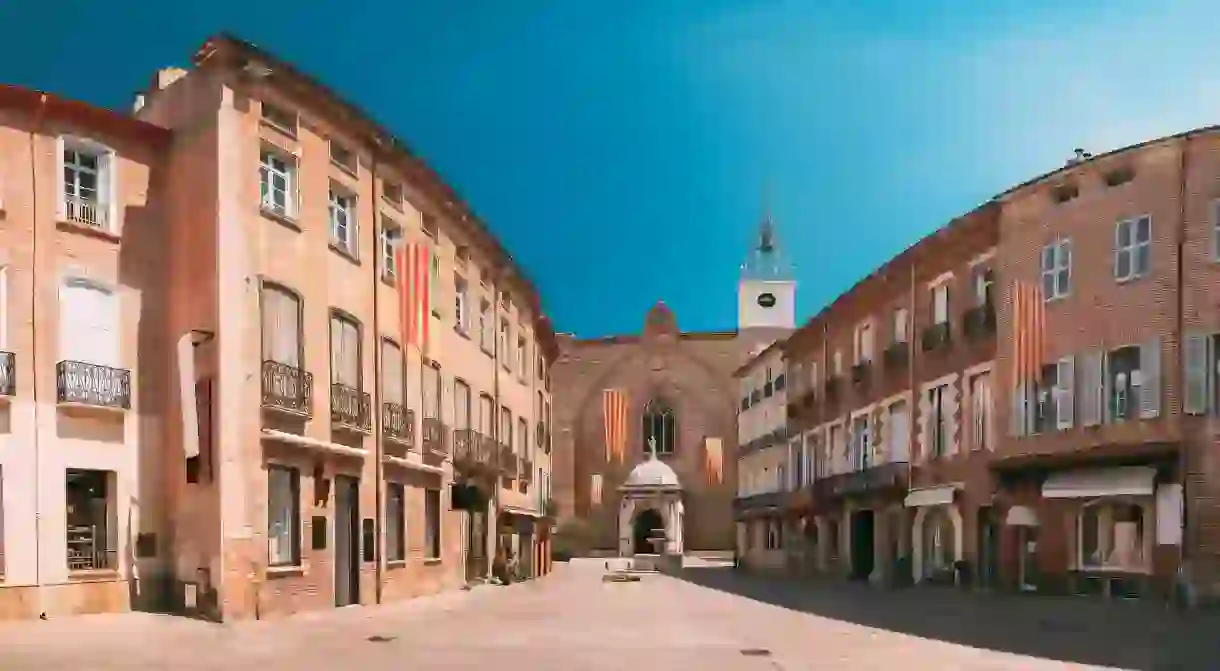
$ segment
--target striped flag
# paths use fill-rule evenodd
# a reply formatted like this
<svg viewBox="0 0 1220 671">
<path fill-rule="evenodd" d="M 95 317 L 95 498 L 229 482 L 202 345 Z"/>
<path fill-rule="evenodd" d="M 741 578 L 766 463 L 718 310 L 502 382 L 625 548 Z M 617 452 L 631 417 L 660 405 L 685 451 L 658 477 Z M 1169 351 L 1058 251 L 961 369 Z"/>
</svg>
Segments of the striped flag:
<svg viewBox="0 0 1220 671">
<path fill-rule="evenodd" d="M 1039 285 L 1015 280 L 1013 287 L 1012 305 L 1013 309 L 1013 363 L 1014 387 L 1024 384 L 1035 384 L 1041 378 L 1041 368 L 1045 358 L 1045 314 L 1043 297 Z"/>
<path fill-rule="evenodd" d="M 710 484 L 719 484 L 723 482 L 723 444 L 721 438 L 715 437 L 705 438 L 705 455 L 707 472 Z"/>
<path fill-rule="evenodd" d="M 623 390 L 615 389 L 605 389 L 603 393 L 603 406 L 606 458 L 608 462 L 616 461 L 621 462 L 624 457 L 627 435 L 627 414 L 628 410 L 627 395 Z"/>
<path fill-rule="evenodd" d="M 428 349 L 431 307 L 430 300 L 430 271 L 431 247 L 423 242 L 408 242 L 398 247 L 395 253 L 395 269 L 397 277 L 402 337 L 406 344 L 414 347 L 421 353 L 426 353 Z"/>
<path fill-rule="evenodd" d="M 601 474 L 596 473 L 590 475 L 590 501 L 592 505 L 601 505 L 602 501 L 603 478 Z"/>
</svg>

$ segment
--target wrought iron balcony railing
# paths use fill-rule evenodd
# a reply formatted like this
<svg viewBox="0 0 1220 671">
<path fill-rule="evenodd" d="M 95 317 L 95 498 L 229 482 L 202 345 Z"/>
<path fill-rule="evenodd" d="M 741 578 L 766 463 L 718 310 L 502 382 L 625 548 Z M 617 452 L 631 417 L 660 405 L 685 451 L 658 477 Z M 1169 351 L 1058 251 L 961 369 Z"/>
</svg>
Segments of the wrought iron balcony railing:
<svg viewBox="0 0 1220 671">
<path fill-rule="evenodd" d="M 113 408 L 130 409 L 130 371 L 78 361 L 62 361 L 57 364 L 57 393 L 59 402 Z"/>
<path fill-rule="evenodd" d="M 330 402 L 332 423 L 345 427 L 362 431 L 367 431 L 371 429 L 371 407 L 370 394 L 344 385 L 335 383 L 331 385 L 331 395 Z"/>
<path fill-rule="evenodd" d="M 439 418 L 424 417 L 422 421 L 422 443 L 424 451 L 429 454 L 437 456 L 444 456 L 448 454 L 446 437 L 448 433 L 447 428 Z"/>
<path fill-rule="evenodd" d="M 409 449 L 413 449 L 415 445 L 415 418 L 414 411 L 405 408 L 401 404 L 388 402 L 382 404 L 382 428 L 384 436 L 392 442 L 396 442 L 404 445 Z"/>
<path fill-rule="evenodd" d="M 10 352 L 0 352 L 0 396 L 15 396 L 16 392 L 15 354 Z"/>
<path fill-rule="evenodd" d="M 103 229 L 108 228 L 109 212 L 109 207 L 104 203 L 80 197 L 65 195 L 63 205 L 63 215 L 67 221 Z"/>
<path fill-rule="evenodd" d="M 927 352 L 939 350 L 947 348 L 950 342 L 950 337 L 951 330 L 950 323 L 947 321 L 927 326 L 922 333 L 922 347 L 923 351 Z"/>
<path fill-rule="evenodd" d="M 264 407 L 287 411 L 308 417 L 312 415 L 312 374 L 298 368 L 275 361 L 267 360 L 262 363 L 262 403 Z"/>
<path fill-rule="evenodd" d="M 966 311 L 963 316 L 963 330 L 966 336 L 971 339 L 979 339 L 995 333 L 996 327 L 996 317 L 994 306 L 988 302 L 974 307 Z"/>
<path fill-rule="evenodd" d="M 839 497 L 881 490 L 906 489 L 909 481 L 909 467 L 907 461 L 892 461 L 859 470 L 831 475 L 815 479 L 811 486 L 815 497 L 823 499 L 833 499 Z"/>
</svg>

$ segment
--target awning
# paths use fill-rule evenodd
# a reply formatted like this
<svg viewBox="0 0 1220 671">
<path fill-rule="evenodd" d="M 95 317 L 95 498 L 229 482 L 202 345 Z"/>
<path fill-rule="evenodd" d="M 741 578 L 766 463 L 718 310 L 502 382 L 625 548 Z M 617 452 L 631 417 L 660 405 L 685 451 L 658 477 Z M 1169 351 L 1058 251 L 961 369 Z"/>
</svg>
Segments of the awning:
<svg viewBox="0 0 1220 671">
<path fill-rule="evenodd" d="M 904 501 L 905 507 L 921 507 L 952 504 L 954 500 L 955 491 L 960 487 L 956 484 L 952 484 L 913 490 L 909 492 Z"/>
<path fill-rule="evenodd" d="M 1072 499 L 1127 495 L 1136 496 L 1152 495 L 1154 491 L 1155 468 L 1148 466 L 1133 466 L 1070 471 L 1053 474 L 1047 478 L 1042 487 L 1043 498 Z"/>
<path fill-rule="evenodd" d="M 329 442 L 277 430 L 263 428 L 261 432 L 264 439 L 269 439 L 296 446 L 330 453 L 363 458 L 368 454 L 366 450 L 355 448 L 337 443 Z"/>
<path fill-rule="evenodd" d="M 1040 526 L 1036 513 L 1028 507 L 1018 505 L 1010 508 L 1007 512 L 1005 518 L 1005 525 L 1009 526 L 1032 527 L 1036 527 Z"/>
</svg>

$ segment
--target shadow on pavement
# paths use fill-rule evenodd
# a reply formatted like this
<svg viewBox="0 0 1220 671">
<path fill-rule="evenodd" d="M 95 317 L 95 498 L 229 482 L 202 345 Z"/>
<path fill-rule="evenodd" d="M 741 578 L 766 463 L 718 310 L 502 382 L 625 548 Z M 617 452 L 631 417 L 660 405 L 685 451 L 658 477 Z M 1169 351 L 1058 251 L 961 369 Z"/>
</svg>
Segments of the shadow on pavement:
<svg viewBox="0 0 1220 671">
<path fill-rule="evenodd" d="M 1213 613 L 1182 613 L 1145 602 L 1105 601 L 1084 598 L 978 594 L 940 587 L 885 590 L 864 584 L 821 579 L 794 579 L 756 576 L 737 571 L 731 567 L 687 567 L 674 577 L 690 583 L 817 616 L 955 644 L 1076 663 L 1116 667 L 1143 671 L 1220 670 L 1220 617 Z"/>
</svg>

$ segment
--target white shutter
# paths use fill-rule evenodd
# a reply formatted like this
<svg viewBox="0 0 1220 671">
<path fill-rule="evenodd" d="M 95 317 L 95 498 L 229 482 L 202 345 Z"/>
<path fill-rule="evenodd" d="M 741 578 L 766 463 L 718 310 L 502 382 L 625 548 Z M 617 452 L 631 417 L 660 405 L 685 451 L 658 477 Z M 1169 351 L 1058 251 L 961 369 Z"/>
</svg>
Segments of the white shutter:
<svg viewBox="0 0 1220 671">
<path fill-rule="evenodd" d="M 1184 409 L 1185 414 L 1200 415 L 1207 413 L 1208 408 L 1208 389 L 1209 385 L 1208 354 L 1209 335 L 1195 332 L 1186 335 L 1184 350 L 1184 378 L 1185 382 Z"/>
<path fill-rule="evenodd" d="M 1154 418 L 1159 415 L 1160 407 L 1161 387 L 1160 380 L 1161 340 L 1158 336 L 1140 347 L 1140 367 L 1142 378 L 1140 393 L 1140 418 Z"/>
<path fill-rule="evenodd" d="M 1101 423 L 1103 415 L 1102 405 L 1104 396 L 1102 387 L 1103 367 L 1102 353 L 1098 352 L 1088 352 L 1082 356 L 1082 364 L 1077 382 L 1078 386 L 1077 394 L 1079 399 L 1079 416 L 1081 426 L 1095 426 Z"/>
<path fill-rule="evenodd" d="M 909 418 L 906 403 L 896 404 L 896 410 L 891 411 L 891 424 L 892 448 L 890 454 L 890 461 L 905 462 L 910 459 L 910 439 Z"/>
<path fill-rule="evenodd" d="M 1012 407 L 1012 420 L 1011 425 L 1012 435 L 1016 437 L 1024 436 L 1027 432 L 1026 415 L 1026 383 L 1019 383 L 1014 390 L 1012 397 L 1013 402 Z"/>
<path fill-rule="evenodd" d="M 1111 398 L 1113 394 L 1113 386 L 1110 374 L 1109 361 L 1107 352 L 1103 351 L 1098 354 L 1101 360 L 1101 397 L 1100 401 L 1102 422 L 1107 423 L 1114 421 L 1113 414 L 1113 404 Z"/>
<path fill-rule="evenodd" d="M 401 350 L 393 343 L 389 341 L 382 341 L 382 386 L 383 402 L 404 404 L 403 393 L 404 388 L 403 379 L 403 363 Z"/>
<path fill-rule="evenodd" d="M 80 279 L 68 279 L 60 290 L 60 359 L 77 361 L 111 367 L 120 367 L 119 354 L 119 307 L 116 294 L 104 288 Z"/>
<path fill-rule="evenodd" d="M 1057 400 L 1057 429 L 1067 429 L 1073 426 L 1075 411 L 1074 395 L 1075 391 L 1075 378 L 1074 357 L 1068 356 L 1059 360 L 1057 374 L 1057 384 L 1059 388 L 1059 396 Z"/>
</svg>

